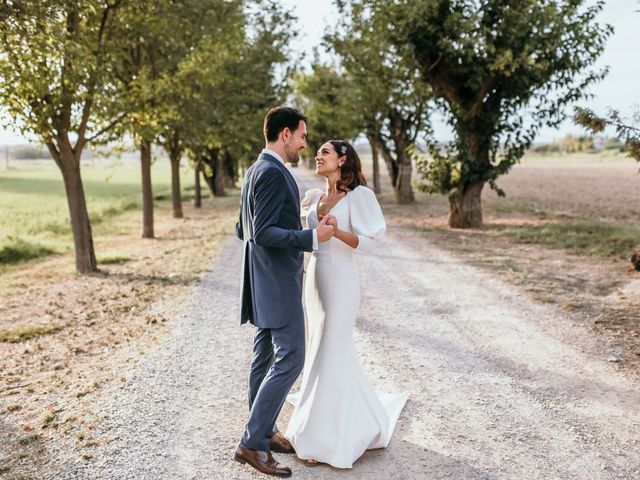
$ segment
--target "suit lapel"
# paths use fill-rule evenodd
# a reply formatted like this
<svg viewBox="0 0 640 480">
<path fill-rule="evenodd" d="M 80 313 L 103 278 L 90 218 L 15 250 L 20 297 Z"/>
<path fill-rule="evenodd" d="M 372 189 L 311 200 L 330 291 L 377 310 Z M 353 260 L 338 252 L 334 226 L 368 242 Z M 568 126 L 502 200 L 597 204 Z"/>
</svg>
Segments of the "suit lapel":
<svg viewBox="0 0 640 480">
<path fill-rule="evenodd" d="M 293 190 L 297 201 L 297 208 L 300 208 L 300 195 L 298 186 L 290 171 L 279 160 L 272 156 L 266 153 L 262 153 L 260 158 L 266 160 L 271 161 L 278 165 L 278 167 L 282 169 L 285 175 L 288 180 L 290 186 Z"/>
</svg>

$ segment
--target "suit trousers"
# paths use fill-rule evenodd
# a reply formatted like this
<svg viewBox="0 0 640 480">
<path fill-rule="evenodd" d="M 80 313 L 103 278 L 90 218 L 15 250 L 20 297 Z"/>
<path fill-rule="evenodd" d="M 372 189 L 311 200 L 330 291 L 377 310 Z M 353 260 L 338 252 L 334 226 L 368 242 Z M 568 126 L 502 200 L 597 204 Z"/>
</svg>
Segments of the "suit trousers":
<svg viewBox="0 0 640 480">
<path fill-rule="evenodd" d="M 241 442 L 244 446 L 256 450 L 265 451 L 269 449 L 269 438 L 277 432 L 276 421 L 289 391 L 302 370 L 304 364 L 305 348 L 305 338 L 304 319 L 300 317 L 299 321 L 291 322 L 283 327 L 275 329 L 263 328 L 257 328 L 254 340 L 253 356 L 249 380 L 249 397 L 250 415 Z"/>
</svg>

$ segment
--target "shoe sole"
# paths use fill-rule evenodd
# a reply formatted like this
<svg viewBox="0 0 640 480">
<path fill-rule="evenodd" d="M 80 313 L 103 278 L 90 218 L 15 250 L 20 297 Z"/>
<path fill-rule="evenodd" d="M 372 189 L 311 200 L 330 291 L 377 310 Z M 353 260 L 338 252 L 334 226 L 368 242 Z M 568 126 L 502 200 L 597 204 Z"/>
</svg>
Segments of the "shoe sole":
<svg viewBox="0 0 640 480">
<path fill-rule="evenodd" d="M 283 478 L 287 478 L 292 476 L 292 473 L 287 474 L 283 474 L 271 473 L 263 472 L 254 466 L 236 453 L 235 455 L 234 453 L 234 460 L 238 462 L 243 465 L 248 464 L 257 471 L 264 474 Z"/>
</svg>

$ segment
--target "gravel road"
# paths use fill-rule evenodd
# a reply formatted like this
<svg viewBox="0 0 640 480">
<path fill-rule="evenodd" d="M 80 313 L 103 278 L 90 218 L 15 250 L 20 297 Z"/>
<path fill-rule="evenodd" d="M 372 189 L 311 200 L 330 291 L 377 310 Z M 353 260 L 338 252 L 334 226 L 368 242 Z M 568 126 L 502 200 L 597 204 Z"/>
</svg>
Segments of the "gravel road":
<svg viewBox="0 0 640 480">
<path fill-rule="evenodd" d="M 407 392 L 410 397 L 388 449 L 368 452 L 349 470 L 341 471 L 327 466 L 307 467 L 290 456 L 278 455 L 294 469 L 294 478 L 307 479 L 625 479 L 640 479 L 640 389 L 637 382 L 620 374 L 584 328 L 568 321 L 556 307 L 535 304 L 523 294 L 486 273 L 465 264 L 430 244 L 425 235 L 391 226 L 376 255 L 359 257 L 362 303 L 355 338 L 365 370 L 376 389 Z M 95 410 L 107 417 L 92 433 L 99 443 L 91 460 L 69 459 L 60 471 L 45 478 L 66 479 L 245 479 L 266 478 L 231 459 L 246 418 L 246 382 L 254 329 L 238 324 L 238 293 L 241 249 L 239 241 L 229 235 L 222 252 L 173 321 L 173 333 L 127 372 L 122 386 L 104 394 Z M 304 170 L 293 169 L 303 190 L 319 182 Z M 283 430 L 292 409 L 286 404 L 279 422 Z"/>
</svg>

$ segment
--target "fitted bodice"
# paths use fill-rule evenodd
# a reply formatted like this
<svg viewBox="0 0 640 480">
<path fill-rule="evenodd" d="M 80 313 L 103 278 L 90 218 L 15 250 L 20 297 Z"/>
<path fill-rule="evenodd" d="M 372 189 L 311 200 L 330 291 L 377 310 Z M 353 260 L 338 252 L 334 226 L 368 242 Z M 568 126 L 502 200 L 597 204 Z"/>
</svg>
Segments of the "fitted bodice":
<svg viewBox="0 0 640 480">
<path fill-rule="evenodd" d="M 338 201 L 327 213 L 337 218 L 338 229 L 348 232 L 353 233 L 350 217 L 349 198 L 352 192 L 348 192 L 345 196 Z M 325 242 L 320 242 L 318 246 L 318 250 L 312 253 L 318 255 L 326 254 L 345 255 L 352 255 L 354 249 L 337 238 L 334 237 Z M 307 213 L 306 222 L 309 228 L 316 228 L 319 222 L 318 213 L 318 204 L 322 195 L 316 195 L 316 199 L 312 203 Z"/>
<path fill-rule="evenodd" d="M 337 257 L 351 256 L 353 252 L 370 253 L 375 247 L 376 241 L 384 234 L 386 227 L 383 215 L 374 193 L 368 188 L 364 186 L 359 186 L 350 191 L 331 208 L 328 213 L 337 218 L 338 229 L 357 235 L 359 240 L 358 246 L 355 250 L 342 241 L 334 237 L 328 241 L 319 243 L 318 250 L 314 252 L 315 255 L 332 254 Z M 307 191 L 301 205 L 301 218 L 304 228 L 316 228 L 319 222 L 317 209 L 319 201 L 323 194 L 321 189 L 316 188 Z"/>
</svg>

